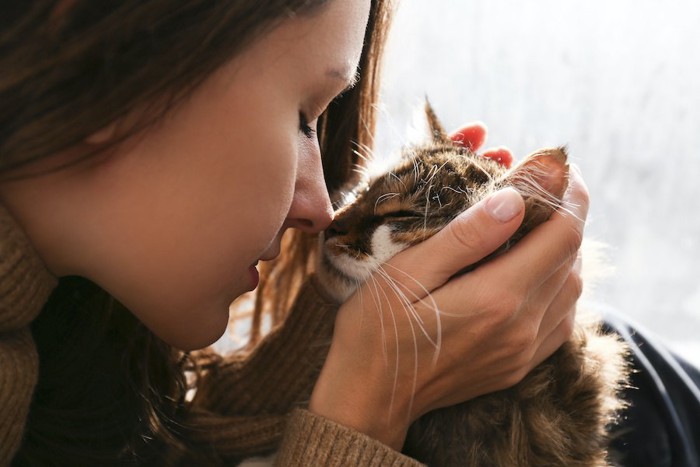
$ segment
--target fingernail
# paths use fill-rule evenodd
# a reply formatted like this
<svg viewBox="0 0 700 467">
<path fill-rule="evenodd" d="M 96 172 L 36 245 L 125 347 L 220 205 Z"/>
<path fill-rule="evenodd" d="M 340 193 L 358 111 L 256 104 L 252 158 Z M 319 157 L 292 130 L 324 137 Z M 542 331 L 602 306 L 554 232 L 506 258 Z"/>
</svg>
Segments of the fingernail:
<svg viewBox="0 0 700 467">
<path fill-rule="evenodd" d="M 514 188 L 508 187 L 496 193 L 490 197 L 486 203 L 486 210 L 492 218 L 499 222 L 504 223 L 510 221 L 522 211 L 523 207 L 522 197 Z"/>
</svg>

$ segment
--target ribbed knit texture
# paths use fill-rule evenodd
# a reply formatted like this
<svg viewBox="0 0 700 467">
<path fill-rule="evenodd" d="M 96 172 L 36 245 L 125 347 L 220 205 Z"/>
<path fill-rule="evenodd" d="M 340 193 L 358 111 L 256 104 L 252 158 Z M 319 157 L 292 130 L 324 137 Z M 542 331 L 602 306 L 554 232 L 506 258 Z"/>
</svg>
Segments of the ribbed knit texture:
<svg viewBox="0 0 700 467">
<path fill-rule="evenodd" d="M 224 441 L 215 443 L 222 458 L 243 458 L 279 449 L 276 466 L 420 466 L 417 462 L 362 434 L 304 410 L 330 343 L 337 306 L 324 299 L 310 279 L 300 291 L 298 299 L 284 325 L 273 331 L 248 355 L 238 353 L 223 358 L 220 364 L 203 377 L 192 405 L 193 420 L 201 417 L 207 428 L 202 434 L 206 439 Z M 38 376 L 38 355 L 28 325 L 37 316 L 57 282 L 48 272 L 20 229 L 5 210 L 0 206 L 0 466 L 8 465 L 20 445 L 33 392 Z"/>
<path fill-rule="evenodd" d="M 312 466 L 321 465 L 329 467 L 353 466 L 396 467 L 416 466 L 423 465 L 416 461 L 388 448 L 381 443 L 367 436 L 335 423 L 306 410 L 296 409 L 291 414 L 288 427 L 277 458 L 277 465 L 284 466 Z"/>
<path fill-rule="evenodd" d="M 6 210 L 0 205 L 0 465 L 7 465 L 19 447 L 25 425 L 29 407 L 38 376 L 38 355 L 28 326 L 38 314 L 57 282 L 48 272 L 17 225 Z"/>
</svg>

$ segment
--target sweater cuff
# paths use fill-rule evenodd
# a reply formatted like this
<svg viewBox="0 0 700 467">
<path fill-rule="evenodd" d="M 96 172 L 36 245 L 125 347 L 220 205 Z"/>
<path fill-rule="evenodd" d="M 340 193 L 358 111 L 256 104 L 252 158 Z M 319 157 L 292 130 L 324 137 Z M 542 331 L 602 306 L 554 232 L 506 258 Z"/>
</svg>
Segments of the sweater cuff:
<svg viewBox="0 0 700 467">
<path fill-rule="evenodd" d="M 282 466 L 299 466 L 322 465 L 330 467 L 352 466 L 383 467 L 416 467 L 424 465 L 417 461 L 401 454 L 376 440 L 366 435 L 334 422 L 304 409 L 295 409 L 290 415 L 283 439 L 277 456 L 275 465 Z"/>
</svg>

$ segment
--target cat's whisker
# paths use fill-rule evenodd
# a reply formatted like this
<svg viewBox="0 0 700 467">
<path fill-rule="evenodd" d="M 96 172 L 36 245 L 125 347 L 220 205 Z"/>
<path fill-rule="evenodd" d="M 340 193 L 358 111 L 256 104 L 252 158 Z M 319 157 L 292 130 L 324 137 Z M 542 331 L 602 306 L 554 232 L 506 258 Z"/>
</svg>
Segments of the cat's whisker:
<svg viewBox="0 0 700 467">
<path fill-rule="evenodd" d="M 353 154 L 355 155 L 363 161 L 368 164 L 371 162 L 371 156 L 366 155 L 362 154 L 359 150 L 352 150 Z"/>
<path fill-rule="evenodd" d="M 378 308 L 382 339 L 382 350 L 384 363 L 387 368 L 389 367 L 388 356 L 388 349 L 384 319 L 384 313 L 381 306 Z M 374 276 L 370 276 L 377 297 L 377 301 L 381 302 L 381 297 L 379 297 L 379 292 L 381 291 L 389 307 L 389 315 L 394 323 L 394 328 L 396 328 L 396 324 L 393 309 L 383 288 L 380 287 L 375 277 Z"/>
<path fill-rule="evenodd" d="M 413 167 L 413 178 L 415 184 L 420 178 L 420 168 L 416 156 L 415 158 L 415 154 L 411 154 L 411 159 Z"/>
<path fill-rule="evenodd" d="M 374 144 L 374 129 L 366 119 L 362 119 L 361 122 L 365 134 L 371 142 L 371 144 Z"/>
<path fill-rule="evenodd" d="M 367 168 L 359 165 L 355 165 L 352 170 L 352 172 L 358 174 L 363 179 L 368 179 L 370 178 L 369 171 Z"/>
<path fill-rule="evenodd" d="M 558 210 L 562 215 L 569 215 L 578 220 L 583 222 L 583 220 L 580 216 L 575 213 L 581 205 L 568 201 L 564 201 L 559 205 Z"/>
<path fill-rule="evenodd" d="M 447 185 L 446 185 L 441 188 L 441 192 L 443 190 L 448 190 L 453 192 L 457 194 L 468 194 L 462 189 L 456 189 L 451 186 Z"/>
<path fill-rule="evenodd" d="M 422 329 L 423 329 L 424 322 L 413 306 L 411 302 L 402 290 L 398 287 L 396 283 L 396 279 L 392 278 L 383 268 L 379 267 L 376 271 L 385 281 L 399 299 L 410 312 L 416 321 L 420 324 Z M 430 340 L 429 336 L 424 329 L 423 333 L 427 335 L 425 336 Z"/>
<path fill-rule="evenodd" d="M 359 148 L 352 151 L 354 155 L 358 156 L 361 159 L 366 162 L 369 162 L 369 157 L 360 152 L 360 149 L 365 149 L 360 145 L 356 143 L 354 144 Z"/>
<path fill-rule="evenodd" d="M 425 184 L 431 183 L 437 173 L 437 166 L 435 165 L 431 165 L 429 170 L 427 174 L 424 179 Z"/>
<path fill-rule="evenodd" d="M 432 345 L 438 345 L 431 338 L 425 327 L 424 322 L 411 302 L 406 296 L 404 292 L 396 285 L 396 280 L 392 278 L 389 274 L 380 267 L 377 271 L 384 279 L 398 298 L 404 305 L 404 310 L 409 321 L 413 338 L 414 348 L 414 393 L 415 391 L 415 385 L 417 384 L 418 358 L 418 344 L 416 338 L 416 333 L 411 318 L 415 319 L 418 324 L 420 324 L 419 329 Z M 409 415 L 413 403 L 412 399 L 409 406 Z M 392 394 L 392 408 L 393 406 L 393 393 Z"/>
<path fill-rule="evenodd" d="M 479 170 L 483 176 L 484 175 L 489 181 L 493 181 L 494 180 L 494 176 L 483 168 L 476 165 L 473 165 L 475 166 L 471 166 L 476 170 Z"/>
<path fill-rule="evenodd" d="M 411 394 L 406 414 L 407 421 L 410 421 L 410 415 L 412 411 L 417 384 L 418 374 L 418 343 L 415 329 L 412 318 L 417 313 L 409 301 L 409 306 L 403 306 L 411 332 L 414 350 L 414 357 L 413 380 Z M 386 272 L 378 269 L 380 275 L 397 295 L 400 301 L 402 296 L 406 299 L 402 292 L 396 288 L 392 278 Z M 388 421 L 390 422 L 393 409 L 394 396 L 398 382 L 398 374 L 396 374 L 396 378 L 394 382 L 394 388 L 392 392 Z M 397 360 L 396 368 L 398 372 L 398 347 L 397 350 Z M 398 345 L 398 333 L 395 338 Z M 421 330 L 426 333 L 421 325 Z M 392 313 L 393 320 L 395 318 Z"/>
<path fill-rule="evenodd" d="M 400 349 L 399 346 L 399 341 L 398 326 L 394 312 L 385 289 L 378 286 L 376 278 L 372 275 L 371 277 L 376 289 L 382 290 L 383 293 L 389 307 L 390 315 L 392 322 L 394 331 L 395 353 L 395 361 L 392 392 L 390 400 L 388 415 L 388 421 L 390 421 L 393 411 L 396 391 L 398 386 Z M 388 349 L 383 317 L 380 315 L 380 321 L 382 329 L 382 340 L 384 359 L 385 364 L 388 369 Z"/>
<path fill-rule="evenodd" d="M 404 191 L 408 191 L 408 188 L 404 182 L 396 173 L 392 171 L 388 175 L 393 178 L 397 180 L 402 186 L 404 190 Z"/>
<path fill-rule="evenodd" d="M 353 144 L 357 149 L 353 150 L 354 155 L 355 154 L 368 164 L 374 159 L 374 150 L 368 145 L 363 143 L 353 142 Z M 359 152 L 362 151 L 363 153 Z"/>
<path fill-rule="evenodd" d="M 435 169 L 431 179 L 432 181 L 432 178 L 444 169 L 444 167 L 448 165 L 449 161 L 445 161 L 442 165 L 436 168 Z"/>
<path fill-rule="evenodd" d="M 364 295 L 363 290 L 361 286 L 361 281 L 356 278 L 351 279 L 354 281 L 355 285 L 354 290 L 358 293 L 360 302 L 361 310 L 360 319 L 360 323 L 361 325 L 364 321 L 364 309 L 365 311 L 364 302 Z"/>
<path fill-rule="evenodd" d="M 423 227 L 424 231 L 427 231 L 427 225 L 428 215 L 430 207 L 430 193 L 432 189 L 432 185 L 430 185 L 427 189 L 425 197 L 425 202 L 426 200 L 424 211 L 424 218 Z"/>
<path fill-rule="evenodd" d="M 386 193 L 378 197 L 376 201 L 375 200 L 374 210 L 376 214 L 376 212 L 377 206 L 383 202 L 387 201 L 394 198 L 401 195 L 400 194 L 395 192 L 394 192 L 390 193 Z"/>
<path fill-rule="evenodd" d="M 397 296 L 404 304 L 405 308 L 410 314 L 419 326 L 421 332 L 427 340 L 436 350 L 436 354 L 434 360 L 434 364 L 437 358 L 437 354 L 441 345 L 441 326 L 439 322 L 439 315 L 436 317 L 438 322 L 436 326 L 437 330 L 437 334 L 436 338 L 433 338 L 425 325 L 425 322 L 418 312 L 410 299 L 406 295 L 404 291 L 397 284 L 403 285 L 397 279 L 393 278 L 384 270 L 380 268 L 377 272 L 384 277 Z M 424 304 L 426 303 L 412 293 L 415 299 Z M 438 307 L 432 307 L 428 305 L 429 308 L 434 310 Z M 409 290 L 404 285 L 403 289 Z"/>
<path fill-rule="evenodd" d="M 392 307 L 385 288 L 379 286 L 376 277 L 370 276 L 376 294 L 375 301 L 379 314 L 382 337 L 383 355 L 385 364 L 388 369 L 388 349 L 383 314 L 384 314 L 379 296 L 380 291 L 383 294 L 389 308 L 389 315 L 392 320 L 394 332 L 395 350 L 395 362 L 393 380 L 393 387 L 387 417 L 390 422 L 394 410 L 395 396 L 398 387 L 400 350 L 399 345 L 398 327 L 395 314 Z M 415 393 L 415 389 L 417 385 L 417 373 L 418 351 L 416 337 L 414 327 L 409 316 L 409 323 L 413 337 L 414 347 L 414 374 L 413 389 L 412 393 Z M 382 277 L 401 301 L 405 301 L 405 295 L 403 298 L 397 293 L 401 291 L 394 289 L 391 278 L 380 275 Z M 413 401 L 412 395 L 409 405 L 407 416 L 409 416 L 412 409 Z M 405 306 L 403 310 L 408 311 Z"/>
<path fill-rule="evenodd" d="M 372 297 L 379 316 L 382 339 L 382 348 L 384 363 L 387 368 L 389 364 L 388 361 L 388 352 L 386 340 L 384 321 L 384 315 L 381 302 L 381 299 L 379 295 L 379 290 L 381 289 L 378 285 L 375 278 L 370 275 L 371 283 L 374 289 L 374 294 L 370 289 L 370 294 Z M 393 317 L 393 312 L 391 314 Z"/>
<path fill-rule="evenodd" d="M 417 300 L 435 313 L 436 321 L 436 338 L 433 340 L 428 337 L 435 348 L 435 351 L 433 359 L 433 366 L 437 363 L 442 343 L 442 329 L 441 316 L 449 316 L 452 315 L 439 309 L 432 295 L 421 282 L 416 279 L 410 274 L 395 266 L 389 263 L 385 263 L 381 268 L 390 267 L 399 273 L 404 275 L 415 284 L 424 292 L 424 296 L 420 297 L 408 288 L 403 288 L 407 291 Z"/>
<path fill-rule="evenodd" d="M 521 170 L 510 178 L 509 184 L 515 187 L 522 194 L 525 199 L 532 199 L 552 209 L 561 213 L 570 215 L 581 220 L 575 213 L 573 209 L 548 190 L 542 186 L 538 180 L 543 180 L 547 179 L 549 172 L 545 166 L 535 164 L 526 171 Z"/>
</svg>

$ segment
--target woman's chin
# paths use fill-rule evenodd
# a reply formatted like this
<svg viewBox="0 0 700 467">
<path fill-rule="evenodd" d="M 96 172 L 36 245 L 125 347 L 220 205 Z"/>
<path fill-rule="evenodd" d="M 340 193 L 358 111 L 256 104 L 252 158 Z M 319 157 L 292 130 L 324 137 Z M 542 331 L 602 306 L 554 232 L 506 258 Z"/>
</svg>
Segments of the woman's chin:
<svg viewBox="0 0 700 467">
<path fill-rule="evenodd" d="M 194 322 L 180 323 L 176 326 L 172 326 L 166 330 L 151 330 L 161 339 L 171 346 L 183 351 L 191 351 L 201 349 L 213 344 L 225 333 L 228 325 L 228 309 L 223 313 L 216 313 L 218 315 L 207 321 L 199 320 Z"/>
</svg>

